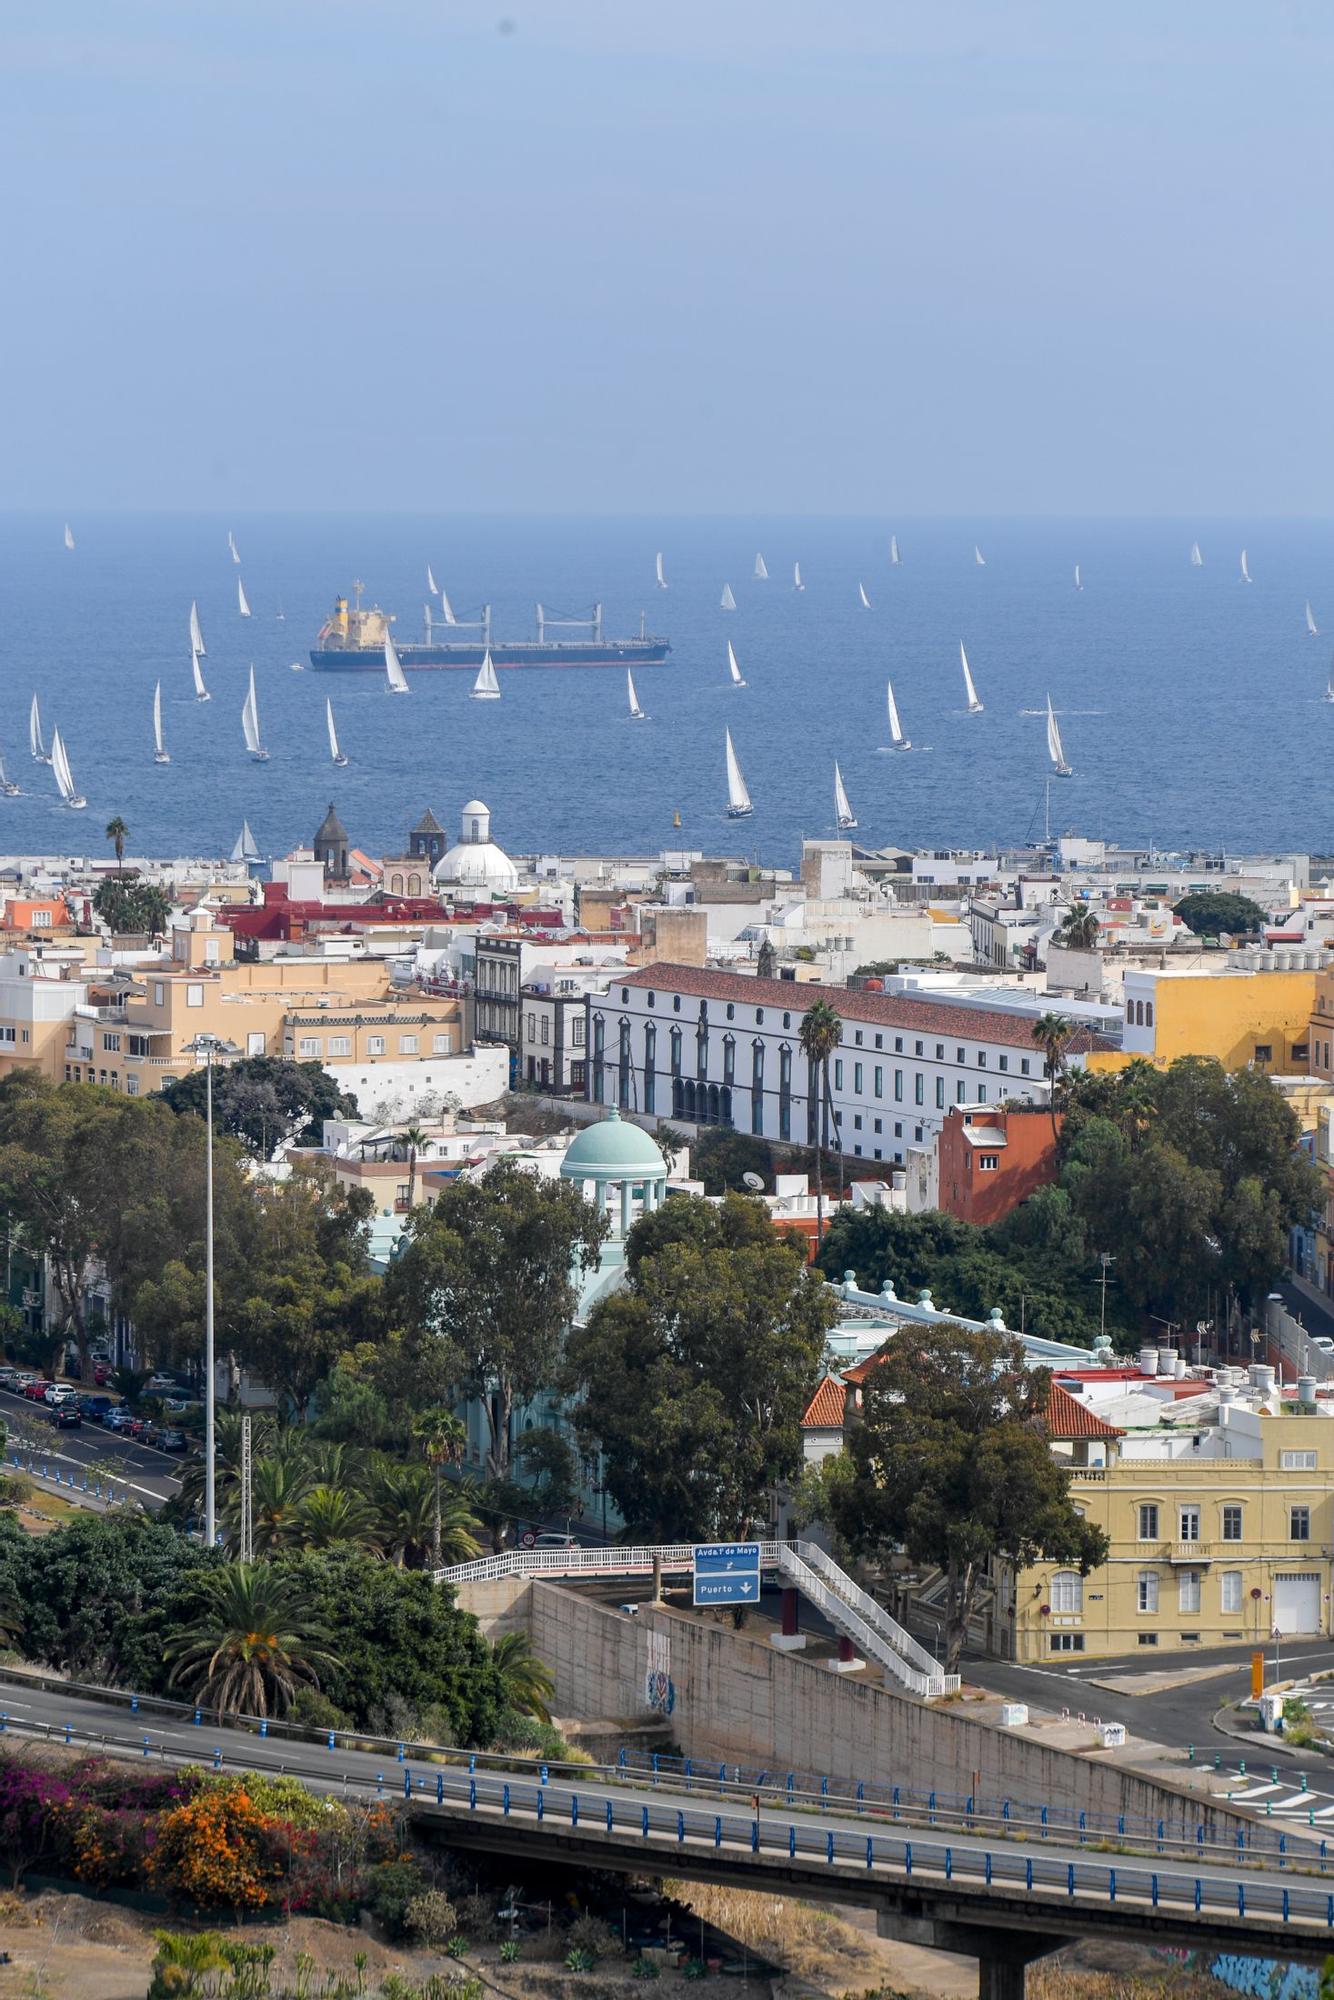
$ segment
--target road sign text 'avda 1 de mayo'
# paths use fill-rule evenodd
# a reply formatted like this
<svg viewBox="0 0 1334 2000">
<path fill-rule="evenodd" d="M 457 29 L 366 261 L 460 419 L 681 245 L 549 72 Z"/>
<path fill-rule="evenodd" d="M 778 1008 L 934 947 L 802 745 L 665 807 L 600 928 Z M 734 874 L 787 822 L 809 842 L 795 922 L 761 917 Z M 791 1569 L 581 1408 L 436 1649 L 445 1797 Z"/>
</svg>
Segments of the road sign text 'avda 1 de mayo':
<svg viewBox="0 0 1334 2000">
<path fill-rule="evenodd" d="M 726 1543 L 695 1546 L 693 1553 L 693 1601 L 696 1606 L 758 1603 L 760 1596 L 760 1548 L 758 1543 Z"/>
</svg>

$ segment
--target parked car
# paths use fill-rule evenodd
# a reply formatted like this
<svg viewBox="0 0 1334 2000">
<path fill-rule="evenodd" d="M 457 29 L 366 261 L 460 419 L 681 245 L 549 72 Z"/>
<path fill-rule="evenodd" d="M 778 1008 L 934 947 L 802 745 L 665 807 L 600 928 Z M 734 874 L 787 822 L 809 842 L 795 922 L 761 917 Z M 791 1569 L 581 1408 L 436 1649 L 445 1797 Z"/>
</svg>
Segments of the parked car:
<svg viewBox="0 0 1334 2000">
<path fill-rule="evenodd" d="M 105 1428 L 110 1432 L 130 1434 L 134 1420 L 124 1406 L 116 1405 L 109 1410 L 104 1420 Z"/>
<path fill-rule="evenodd" d="M 157 1448 L 166 1453 L 184 1453 L 187 1447 L 187 1441 L 184 1433 L 177 1428 L 167 1427 L 158 1432 L 156 1439 Z"/>
<path fill-rule="evenodd" d="M 0 1366 L 0 1388 L 12 1391 L 16 1390 L 19 1384 L 20 1372 L 16 1367 Z"/>
<path fill-rule="evenodd" d="M 41 1402 L 45 1400 L 46 1391 L 55 1385 L 50 1383 L 44 1378 L 34 1377 L 25 1384 L 22 1392 L 27 1399 L 36 1402 Z"/>
<path fill-rule="evenodd" d="M 63 1383 L 53 1383 L 46 1386 L 43 1399 L 50 1406 L 77 1403 L 77 1393 L 70 1385 Z"/>
<path fill-rule="evenodd" d="M 574 1537 L 556 1532 L 546 1532 L 536 1535 L 533 1546 L 537 1550 L 556 1549 L 572 1549 L 580 1546 Z"/>
<path fill-rule="evenodd" d="M 111 1379 L 114 1372 L 113 1366 L 109 1360 L 100 1360 L 95 1363 L 93 1369 L 93 1381 L 99 1387 L 105 1386 Z"/>
<path fill-rule="evenodd" d="M 146 1392 L 159 1395 L 176 1392 L 179 1386 L 174 1375 L 160 1371 L 150 1376 L 145 1386 Z"/>
<path fill-rule="evenodd" d="M 81 1413 L 92 1421 L 103 1422 L 115 1406 L 109 1396 L 85 1393 L 78 1396 L 77 1401 Z"/>
<path fill-rule="evenodd" d="M 48 1420 L 54 1428 L 61 1429 L 82 1428 L 83 1418 L 76 1402 L 59 1402 L 50 1409 Z"/>
</svg>

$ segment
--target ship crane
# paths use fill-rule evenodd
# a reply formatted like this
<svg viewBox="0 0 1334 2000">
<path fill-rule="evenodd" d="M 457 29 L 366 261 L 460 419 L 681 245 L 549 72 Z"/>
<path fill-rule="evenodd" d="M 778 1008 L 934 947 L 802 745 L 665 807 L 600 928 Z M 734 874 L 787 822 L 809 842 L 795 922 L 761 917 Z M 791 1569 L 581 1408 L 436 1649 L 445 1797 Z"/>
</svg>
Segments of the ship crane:
<svg viewBox="0 0 1334 2000">
<path fill-rule="evenodd" d="M 483 647 L 490 648 L 492 644 L 492 607 L 490 603 L 482 605 L 479 617 L 475 619 L 463 618 L 453 615 L 440 622 L 433 618 L 432 608 L 429 603 L 424 606 L 425 640 L 427 645 L 434 643 L 433 636 L 438 623 L 442 631 L 451 632 L 466 630 L 476 630 L 481 633 Z"/>
<path fill-rule="evenodd" d="M 601 644 L 604 638 L 603 617 L 603 606 L 601 602 L 594 604 L 591 615 L 577 616 L 551 615 L 540 601 L 536 606 L 537 639 L 539 644 L 544 643 L 547 627 L 588 631 L 594 643 Z"/>
</svg>

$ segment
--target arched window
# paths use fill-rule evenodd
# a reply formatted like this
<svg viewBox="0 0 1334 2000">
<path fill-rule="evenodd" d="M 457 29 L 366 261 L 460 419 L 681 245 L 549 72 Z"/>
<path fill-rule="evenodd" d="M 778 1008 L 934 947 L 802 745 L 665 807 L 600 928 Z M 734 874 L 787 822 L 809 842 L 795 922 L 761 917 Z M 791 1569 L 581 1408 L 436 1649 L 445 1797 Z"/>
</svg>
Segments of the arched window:
<svg viewBox="0 0 1334 2000">
<path fill-rule="evenodd" d="M 682 1081 L 679 1076 L 674 1076 L 672 1080 L 672 1106 L 673 1116 L 680 1118 L 683 1114 L 683 1088 Z"/>
<path fill-rule="evenodd" d="M 680 1077 L 682 1062 L 682 1041 L 681 1030 L 677 1027 L 673 1027 L 671 1031 L 671 1070 L 674 1077 Z"/>
<path fill-rule="evenodd" d="M 630 1022 L 624 1018 L 619 1027 L 618 1068 L 618 1107 L 623 1110 L 628 1109 L 630 1101 L 630 1067 L 631 1037 Z"/>
<path fill-rule="evenodd" d="M 643 1101 L 645 1113 L 653 1114 L 656 1110 L 656 1024 L 646 1024 L 644 1036 L 644 1064 Z"/>
<path fill-rule="evenodd" d="M 1152 1000 L 1144 1003 L 1142 1011 L 1145 1024 L 1149 1026 L 1153 1026 L 1153 1005 Z"/>
<path fill-rule="evenodd" d="M 1052 1576 L 1050 1588 L 1051 1595 L 1050 1600 L 1053 1614 L 1076 1614 L 1082 1612 L 1082 1579 L 1078 1571 L 1067 1570 L 1057 1572 Z"/>
<path fill-rule="evenodd" d="M 762 1040 L 757 1038 L 752 1045 L 751 1116 L 751 1130 L 754 1135 L 763 1135 L 764 1125 L 763 1111 L 765 1046 Z"/>
<path fill-rule="evenodd" d="M 785 1043 L 780 1046 L 779 1091 L 779 1139 L 790 1142 L 791 1136 L 792 1054 L 790 1046 Z"/>
</svg>

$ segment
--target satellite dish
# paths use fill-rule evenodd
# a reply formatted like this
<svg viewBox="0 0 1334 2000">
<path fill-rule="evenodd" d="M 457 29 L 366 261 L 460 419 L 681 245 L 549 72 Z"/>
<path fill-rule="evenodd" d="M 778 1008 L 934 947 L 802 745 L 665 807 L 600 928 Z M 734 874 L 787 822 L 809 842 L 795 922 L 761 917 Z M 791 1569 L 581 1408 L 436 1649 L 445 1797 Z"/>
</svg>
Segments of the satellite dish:
<svg viewBox="0 0 1334 2000">
<path fill-rule="evenodd" d="M 754 1192 L 763 1192 L 765 1183 L 763 1177 L 753 1172 L 748 1171 L 742 1174 L 743 1183 L 746 1188 Z"/>
</svg>

